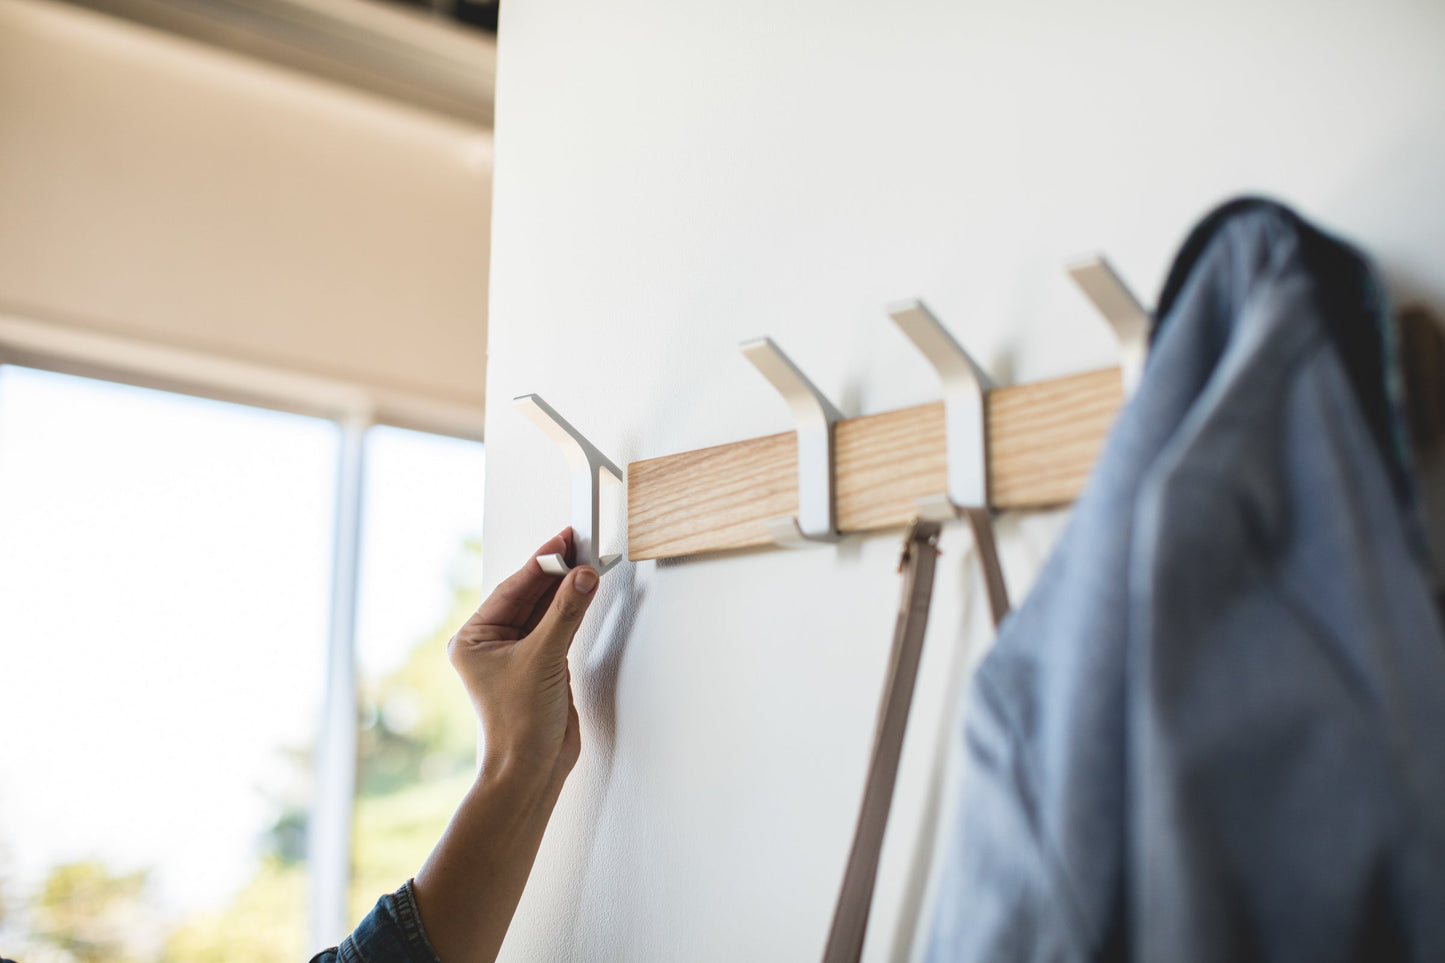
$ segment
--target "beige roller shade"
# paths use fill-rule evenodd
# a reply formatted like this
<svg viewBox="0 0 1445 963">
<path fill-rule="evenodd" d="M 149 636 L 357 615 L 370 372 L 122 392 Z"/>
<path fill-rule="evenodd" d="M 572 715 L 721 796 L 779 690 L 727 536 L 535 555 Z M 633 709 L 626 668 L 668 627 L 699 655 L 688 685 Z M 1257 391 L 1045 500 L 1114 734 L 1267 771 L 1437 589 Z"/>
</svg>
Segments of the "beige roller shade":
<svg viewBox="0 0 1445 963">
<path fill-rule="evenodd" d="M 142 357 L 194 358 L 244 381 L 249 370 L 335 387 L 348 398 L 366 398 L 380 420 L 480 435 L 484 390 L 491 155 L 489 131 L 77 8 L 32 0 L 0 0 L 0 310 L 13 332 L 50 331 L 56 344 L 115 345 L 117 365 Z M 0 324 L 0 352 L 6 349 L 6 327 Z"/>
</svg>

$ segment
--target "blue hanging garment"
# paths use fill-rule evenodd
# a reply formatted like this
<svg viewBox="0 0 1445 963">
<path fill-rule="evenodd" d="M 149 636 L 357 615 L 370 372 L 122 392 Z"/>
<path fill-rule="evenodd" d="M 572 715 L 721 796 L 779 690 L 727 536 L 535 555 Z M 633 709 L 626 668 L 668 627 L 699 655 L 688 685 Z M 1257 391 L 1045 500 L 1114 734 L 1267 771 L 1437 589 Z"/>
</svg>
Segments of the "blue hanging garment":
<svg viewBox="0 0 1445 963">
<path fill-rule="evenodd" d="M 927 954 L 930 961 L 1445 961 L 1445 648 L 1405 440 L 1389 315 L 1371 266 L 1358 252 L 1272 202 L 1246 198 L 1214 211 L 1190 236 L 1165 283 L 1145 377 L 1118 422 L 1058 547 L 975 677 L 965 728 L 966 764 Z"/>
</svg>

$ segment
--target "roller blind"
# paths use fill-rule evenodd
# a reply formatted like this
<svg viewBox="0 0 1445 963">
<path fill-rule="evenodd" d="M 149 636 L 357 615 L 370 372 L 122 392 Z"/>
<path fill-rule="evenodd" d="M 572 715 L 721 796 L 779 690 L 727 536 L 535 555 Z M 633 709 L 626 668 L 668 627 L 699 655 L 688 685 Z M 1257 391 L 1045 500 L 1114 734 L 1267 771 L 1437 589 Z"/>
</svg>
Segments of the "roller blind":
<svg viewBox="0 0 1445 963">
<path fill-rule="evenodd" d="M 0 0 L 0 314 L 73 337 L 90 336 L 263 370 L 324 380 L 369 399 L 379 420 L 480 435 L 484 390 L 491 159 L 489 131 L 80 9 L 36 0 Z"/>
</svg>

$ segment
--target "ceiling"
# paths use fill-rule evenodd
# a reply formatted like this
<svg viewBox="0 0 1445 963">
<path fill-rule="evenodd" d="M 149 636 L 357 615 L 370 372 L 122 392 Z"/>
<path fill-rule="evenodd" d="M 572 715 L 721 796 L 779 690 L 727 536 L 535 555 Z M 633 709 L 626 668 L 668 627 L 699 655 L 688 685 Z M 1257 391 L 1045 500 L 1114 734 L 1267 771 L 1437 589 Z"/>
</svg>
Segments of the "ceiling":
<svg viewBox="0 0 1445 963">
<path fill-rule="evenodd" d="M 484 129 L 491 129 L 493 118 L 497 3 L 481 0 L 259 0 L 65 0 L 70 3 L 385 97 Z"/>
</svg>

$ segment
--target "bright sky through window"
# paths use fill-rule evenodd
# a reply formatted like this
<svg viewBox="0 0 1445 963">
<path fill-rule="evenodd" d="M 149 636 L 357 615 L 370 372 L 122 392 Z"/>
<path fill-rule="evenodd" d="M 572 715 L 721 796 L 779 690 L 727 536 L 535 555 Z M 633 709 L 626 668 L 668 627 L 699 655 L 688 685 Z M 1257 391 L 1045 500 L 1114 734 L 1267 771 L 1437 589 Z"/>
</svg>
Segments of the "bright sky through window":
<svg viewBox="0 0 1445 963">
<path fill-rule="evenodd" d="M 163 902 L 178 910 L 220 905 L 254 872 L 260 839 L 297 785 L 287 751 L 311 748 L 322 696 L 338 430 L 332 422 L 13 367 L 0 368 L 0 672 L 7 690 L 0 707 L 0 837 L 0 851 L 23 886 L 59 862 L 95 857 L 121 870 L 151 867 Z M 369 435 L 359 653 L 364 668 L 382 672 L 437 626 L 451 601 L 449 577 L 463 539 L 480 535 L 482 448 L 475 443 L 375 428 Z"/>
<path fill-rule="evenodd" d="M 452 571 L 461 561 L 459 550 L 463 539 L 481 536 L 484 463 L 484 448 L 475 442 L 387 427 L 375 427 L 368 434 L 362 541 L 362 557 L 358 628 L 358 661 L 363 675 L 381 675 L 397 667 L 418 640 L 436 628 L 436 621 L 450 608 L 453 581 L 481 584 L 479 574 Z M 458 698 L 466 698 L 458 682 Z"/>
<path fill-rule="evenodd" d="M 9 367 L 0 372 L 0 634 L 4 642 L 8 698 L 0 701 L 0 729 L 25 736 L 0 743 L 0 826 L 26 880 L 58 862 L 97 857 L 122 869 L 153 866 L 165 902 L 199 906 L 221 900 L 244 879 L 285 774 L 280 749 L 310 745 L 316 722 L 326 625 L 337 428 L 325 421 Z"/>
</svg>

